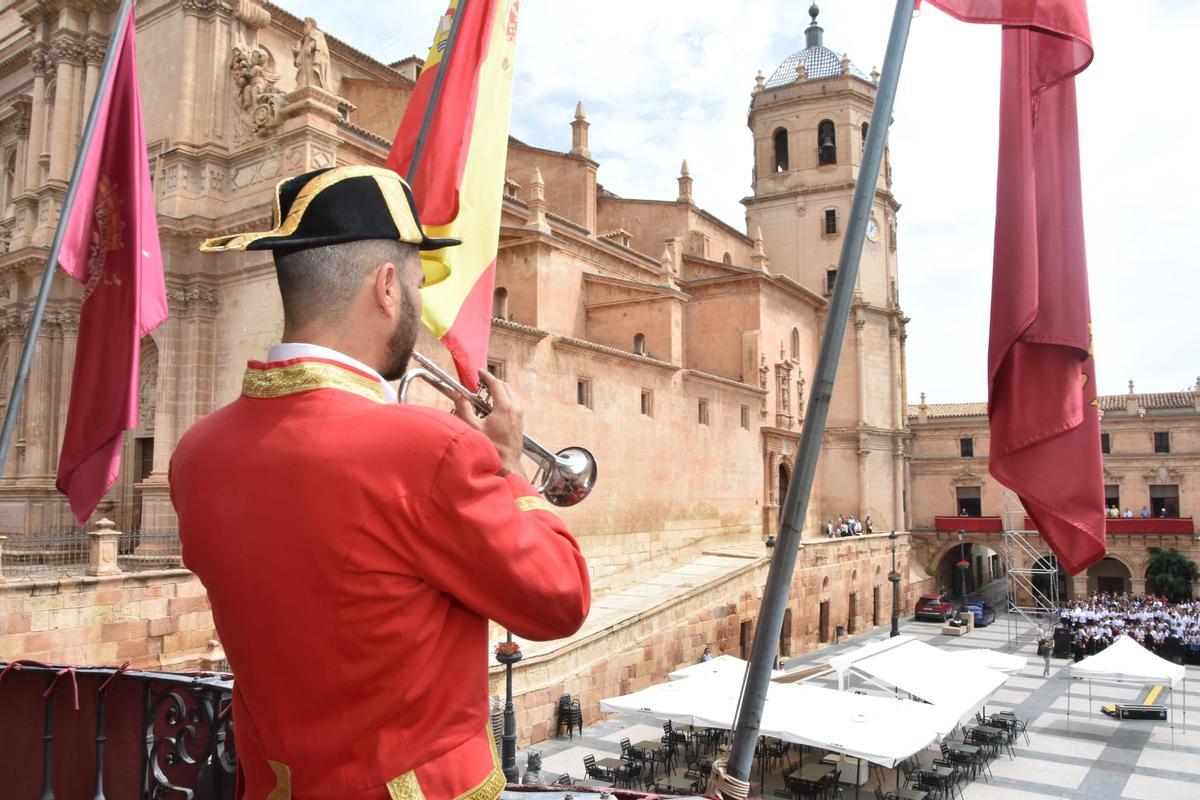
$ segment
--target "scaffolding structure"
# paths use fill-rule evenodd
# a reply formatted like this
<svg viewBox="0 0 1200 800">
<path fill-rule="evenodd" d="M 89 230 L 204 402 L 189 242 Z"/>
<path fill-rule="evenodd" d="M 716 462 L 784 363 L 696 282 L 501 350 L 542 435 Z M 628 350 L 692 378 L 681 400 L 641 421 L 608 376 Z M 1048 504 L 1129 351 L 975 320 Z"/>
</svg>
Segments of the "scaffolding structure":
<svg viewBox="0 0 1200 800">
<path fill-rule="evenodd" d="M 1034 632 L 1044 626 L 1048 635 L 1056 623 L 1060 606 L 1059 583 L 1059 565 L 1052 551 L 1041 552 L 1031 540 L 1032 531 L 1026 529 L 1024 508 L 1014 493 L 1005 491 L 1003 509 L 1004 551 L 1007 587 L 1008 635 L 1010 645 L 1015 645 L 1017 639 L 1026 629 Z"/>
</svg>

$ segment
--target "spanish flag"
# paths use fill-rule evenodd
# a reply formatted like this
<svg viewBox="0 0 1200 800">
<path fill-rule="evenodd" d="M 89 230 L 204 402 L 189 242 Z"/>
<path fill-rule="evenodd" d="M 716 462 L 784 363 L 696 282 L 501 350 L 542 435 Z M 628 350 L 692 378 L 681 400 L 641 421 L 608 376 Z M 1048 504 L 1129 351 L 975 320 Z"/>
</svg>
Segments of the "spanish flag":
<svg viewBox="0 0 1200 800">
<path fill-rule="evenodd" d="M 426 275 L 447 274 L 446 278 L 423 289 L 423 323 L 445 344 L 465 385 L 477 386 L 477 371 L 486 364 L 506 162 L 519 0 L 452 0 L 438 26 L 434 41 L 394 142 L 387 165 L 408 180 L 414 191 L 420 217 L 429 236 L 460 239 L 462 246 L 422 254 Z"/>
</svg>

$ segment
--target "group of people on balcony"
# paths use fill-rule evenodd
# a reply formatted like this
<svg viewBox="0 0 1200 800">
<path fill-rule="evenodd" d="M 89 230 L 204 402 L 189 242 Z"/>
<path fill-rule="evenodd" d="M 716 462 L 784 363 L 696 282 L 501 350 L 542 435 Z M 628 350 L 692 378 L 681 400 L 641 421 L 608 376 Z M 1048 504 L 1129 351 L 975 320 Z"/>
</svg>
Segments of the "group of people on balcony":
<svg viewBox="0 0 1200 800">
<path fill-rule="evenodd" d="M 855 514 L 838 516 L 837 520 L 827 520 L 826 531 L 828 538 L 868 535 L 873 533 L 873 522 L 869 514 L 861 521 Z"/>
<path fill-rule="evenodd" d="M 1131 519 L 1135 517 L 1134 513 L 1128 508 L 1121 510 L 1115 503 L 1106 507 L 1106 516 L 1109 518 L 1122 518 Z M 1143 506 L 1138 516 L 1143 519 L 1151 518 L 1152 514 L 1148 507 Z M 1167 509 L 1164 507 L 1160 509 L 1158 516 L 1162 518 L 1168 517 Z"/>
<path fill-rule="evenodd" d="M 1059 609 L 1060 625 L 1070 633 L 1072 650 L 1076 660 L 1104 649 L 1122 634 L 1127 635 L 1154 652 L 1158 652 L 1168 645 L 1179 645 L 1194 653 L 1200 653 L 1200 601 L 1191 601 L 1175 604 L 1154 595 L 1140 595 L 1097 593 L 1085 600 L 1078 600 Z"/>
</svg>

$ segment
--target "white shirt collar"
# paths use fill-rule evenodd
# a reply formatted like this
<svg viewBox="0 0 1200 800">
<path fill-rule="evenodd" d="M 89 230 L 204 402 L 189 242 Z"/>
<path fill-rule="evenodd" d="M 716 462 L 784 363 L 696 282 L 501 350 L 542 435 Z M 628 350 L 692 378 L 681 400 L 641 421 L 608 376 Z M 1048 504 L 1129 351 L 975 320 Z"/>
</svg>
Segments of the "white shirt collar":
<svg viewBox="0 0 1200 800">
<path fill-rule="evenodd" d="M 274 345 L 268 350 L 267 362 L 276 362 L 304 358 L 319 358 L 342 363 L 376 379 L 381 384 L 386 403 L 395 403 L 399 401 L 396 391 L 377 371 L 361 362 L 333 349 L 314 344 L 289 342 Z"/>
</svg>

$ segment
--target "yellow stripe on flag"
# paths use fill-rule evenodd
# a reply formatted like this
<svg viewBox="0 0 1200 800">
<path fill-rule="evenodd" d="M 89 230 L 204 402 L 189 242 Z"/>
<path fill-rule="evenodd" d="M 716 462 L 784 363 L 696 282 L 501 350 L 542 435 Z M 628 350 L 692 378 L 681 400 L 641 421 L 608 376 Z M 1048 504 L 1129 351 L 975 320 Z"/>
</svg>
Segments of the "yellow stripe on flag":
<svg viewBox="0 0 1200 800">
<path fill-rule="evenodd" d="M 498 2 L 492 25 L 488 53 L 479 74 L 477 107 L 470 136 L 470 146 L 459 191 L 460 205 L 457 217 L 448 225 L 427 227 L 428 236 L 457 238 L 464 244 L 421 256 L 426 271 L 449 271 L 449 278 L 422 290 L 424 306 L 422 318 L 424 325 L 440 339 L 453 324 L 467 296 L 496 257 L 505 177 L 515 51 L 515 14 L 519 0 Z"/>
</svg>

